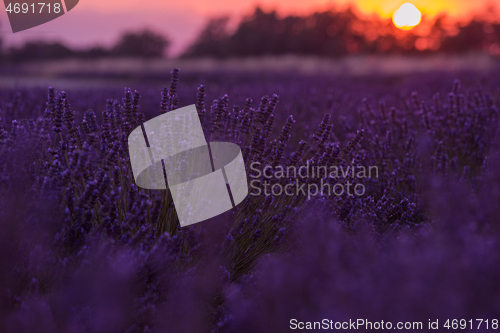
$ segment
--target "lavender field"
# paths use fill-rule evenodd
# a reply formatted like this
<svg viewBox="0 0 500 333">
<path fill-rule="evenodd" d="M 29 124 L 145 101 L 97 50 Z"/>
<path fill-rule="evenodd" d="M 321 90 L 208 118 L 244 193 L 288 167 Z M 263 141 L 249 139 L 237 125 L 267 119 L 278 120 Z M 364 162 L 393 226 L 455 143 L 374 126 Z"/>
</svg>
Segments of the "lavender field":
<svg viewBox="0 0 500 333">
<path fill-rule="evenodd" d="M 379 322 L 422 322 L 424 331 L 428 331 L 428 322 L 439 320 L 440 330 L 448 319 L 467 320 L 465 331 L 484 332 L 498 329 L 500 312 L 500 144 L 499 120 L 500 70 L 482 74 L 474 72 L 432 72 L 400 76 L 393 75 L 339 76 L 280 73 L 183 72 L 174 69 L 162 82 L 141 80 L 127 82 L 127 87 L 104 87 L 4 88 L 0 91 L 0 289 L 0 332 L 289 332 L 292 318 L 299 322 L 343 322 L 360 319 Z M 277 166 L 377 166 L 378 178 L 328 177 L 325 181 L 334 184 L 355 181 L 364 185 L 364 195 L 250 195 L 232 211 L 198 224 L 180 228 L 170 192 L 145 190 L 134 185 L 127 145 L 128 134 L 147 119 L 195 103 L 208 140 L 238 143 L 243 152 L 249 182 L 256 179 L 250 164 Z M 273 177 L 269 182 L 282 185 L 293 179 Z M 476 319 L 490 320 L 488 326 L 477 327 Z M 318 186 L 320 179 L 310 179 L 306 186 Z"/>
</svg>

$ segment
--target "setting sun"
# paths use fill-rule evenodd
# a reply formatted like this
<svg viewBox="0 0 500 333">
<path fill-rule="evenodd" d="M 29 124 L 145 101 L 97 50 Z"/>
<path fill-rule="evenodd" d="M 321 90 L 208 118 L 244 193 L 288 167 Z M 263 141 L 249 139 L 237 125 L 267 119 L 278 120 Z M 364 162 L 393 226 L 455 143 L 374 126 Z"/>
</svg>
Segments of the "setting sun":
<svg viewBox="0 0 500 333">
<path fill-rule="evenodd" d="M 393 17 L 393 21 L 394 25 L 400 29 L 405 30 L 411 30 L 421 22 L 421 17 L 422 17 L 421 13 L 418 8 L 414 5 L 410 3 L 404 3 L 399 9 L 394 12 Z"/>
</svg>

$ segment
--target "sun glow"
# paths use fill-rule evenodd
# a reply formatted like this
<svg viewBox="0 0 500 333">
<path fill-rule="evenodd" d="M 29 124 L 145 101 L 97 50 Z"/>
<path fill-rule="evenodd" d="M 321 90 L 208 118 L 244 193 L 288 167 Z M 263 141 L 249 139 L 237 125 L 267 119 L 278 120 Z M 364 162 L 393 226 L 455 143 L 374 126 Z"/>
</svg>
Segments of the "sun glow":
<svg viewBox="0 0 500 333">
<path fill-rule="evenodd" d="M 410 3 L 404 3 L 399 9 L 394 12 L 393 17 L 393 21 L 394 25 L 400 29 L 405 30 L 410 30 L 417 26 L 421 21 L 421 17 L 422 17 L 421 13 L 418 8 L 414 5 Z"/>
</svg>

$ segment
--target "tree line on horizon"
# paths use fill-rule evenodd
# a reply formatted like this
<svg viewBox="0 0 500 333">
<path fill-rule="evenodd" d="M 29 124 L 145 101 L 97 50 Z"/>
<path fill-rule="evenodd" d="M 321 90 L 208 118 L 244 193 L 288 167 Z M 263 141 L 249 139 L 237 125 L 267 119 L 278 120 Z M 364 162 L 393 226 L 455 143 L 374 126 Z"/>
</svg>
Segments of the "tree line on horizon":
<svg viewBox="0 0 500 333">
<path fill-rule="evenodd" d="M 70 58 L 95 59 L 95 58 L 118 57 L 149 58 L 159 58 L 164 56 L 170 45 L 170 41 L 167 37 L 148 29 L 136 32 L 125 32 L 116 44 L 108 48 L 100 46 L 95 46 L 85 49 L 74 49 L 67 46 L 60 42 L 30 41 L 19 47 L 12 47 L 3 51 L 2 57 L 4 63 L 19 63 L 38 60 L 52 60 Z"/>
<path fill-rule="evenodd" d="M 433 22 L 426 22 L 426 31 L 422 33 L 419 26 L 411 31 L 403 31 L 395 27 L 390 19 L 371 18 L 365 19 L 358 17 L 353 10 L 318 12 L 308 16 L 287 16 L 281 19 L 276 11 L 266 12 L 259 8 L 251 15 L 244 18 L 232 33 L 228 28 L 229 17 L 212 18 L 201 32 L 193 45 L 184 53 L 183 57 L 199 57 L 208 56 L 217 58 L 293 54 L 338 57 L 355 54 L 432 54 L 440 52 L 449 53 L 486 52 L 496 56 L 500 55 L 500 22 L 495 20 L 498 16 L 494 7 L 488 7 L 483 15 L 475 17 L 466 24 L 454 23 L 450 24 L 445 15 L 437 16 Z"/>
<path fill-rule="evenodd" d="M 333 58 L 356 54 L 382 54 L 423 55 L 440 53 L 457 54 L 472 52 L 485 52 L 495 56 L 500 56 L 500 23 L 494 7 L 487 8 L 482 16 L 477 16 L 465 24 L 456 23 L 448 24 L 446 16 L 439 16 L 432 22 L 427 22 L 426 34 L 419 33 L 418 29 L 410 31 L 401 31 L 393 25 L 390 19 L 372 18 L 359 18 L 352 9 L 319 12 L 306 16 L 292 16 L 280 17 L 276 11 L 266 12 L 257 7 L 252 14 L 243 18 L 234 30 L 228 29 L 229 17 L 217 17 L 210 19 L 201 31 L 195 41 L 180 57 L 187 58 L 208 57 L 219 58 L 293 54 L 321 56 Z M 125 32 L 116 44 L 108 48 L 96 46 L 85 49 L 73 49 L 59 42 L 28 42 L 22 46 L 4 49 L 1 56 L 4 63 L 20 63 L 30 61 L 72 58 L 90 59 L 111 57 L 156 58 L 166 57 L 171 43 L 167 36 L 148 29 L 135 32 Z"/>
</svg>

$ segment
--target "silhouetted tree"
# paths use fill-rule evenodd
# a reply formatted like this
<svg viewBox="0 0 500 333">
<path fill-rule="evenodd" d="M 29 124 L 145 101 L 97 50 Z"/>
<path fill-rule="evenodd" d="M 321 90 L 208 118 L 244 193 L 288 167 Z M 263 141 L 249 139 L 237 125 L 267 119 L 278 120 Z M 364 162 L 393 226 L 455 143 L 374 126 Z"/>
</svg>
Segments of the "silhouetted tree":
<svg viewBox="0 0 500 333">
<path fill-rule="evenodd" d="M 462 53 L 470 51 L 488 51 L 491 46 L 495 44 L 498 46 L 500 39 L 500 24 L 476 20 L 473 20 L 468 24 L 459 28 L 458 35 L 446 37 L 442 43 L 441 50 L 450 53 Z"/>
<path fill-rule="evenodd" d="M 64 45 L 58 42 L 28 42 L 20 47 L 10 48 L 7 52 L 6 57 L 8 61 L 16 63 L 29 61 L 40 60 L 61 59 L 71 57 L 76 55 L 76 52 L 72 50 Z"/>
<path fill-rule="evenodd" d="M 335 57 L 360 52 L 368 52 L 368 44 L 363 33 L 363 26 L 369 24 L 360 19 L 349 9 L 342 12 L 332 12 L 316 13 L 308 17 L 290 16 L 280 19 L 275 11 L 267 13 L 257 7 L 253 14 L 243 19 L 234 33 L 229 35 L 226 28 L 228 18 L 222 18 L 210 20 L 193 45 L 184 55 L 188 57 L 205 56 L 221 57 L 230 56 L 259 56 L 272 54 L 277 55 L 290 53 L 297 54 L 331 56 Z"/>
<path fill-rule="evenodd" d="M 190 57 L 203 55 L 217 57 L 223 57 L 229 55 L 227 48 L 229 35 L 227 25 L 230 17 L 224 16 L 210 19 L 205 26 L 191 47 L 186 51 L 185 56 Z"/>
<path fill-rule="evenodd" d="M 115 47 L 111 50 L 111 54 L 115 56 L 131 57 L 154 58 L 162 57 L 165 55 L 166 51 L 170 45 L 170 41 L 165 37 L 149 30 L 145 30 L 138 33 L 129 32 L 124 34 Z"/>
</svg>

